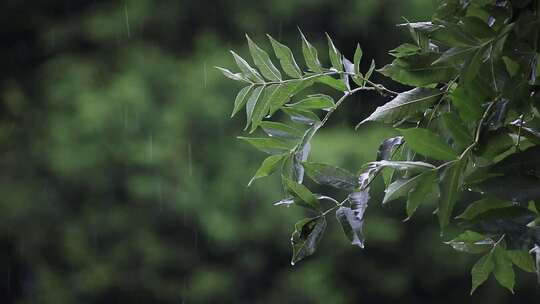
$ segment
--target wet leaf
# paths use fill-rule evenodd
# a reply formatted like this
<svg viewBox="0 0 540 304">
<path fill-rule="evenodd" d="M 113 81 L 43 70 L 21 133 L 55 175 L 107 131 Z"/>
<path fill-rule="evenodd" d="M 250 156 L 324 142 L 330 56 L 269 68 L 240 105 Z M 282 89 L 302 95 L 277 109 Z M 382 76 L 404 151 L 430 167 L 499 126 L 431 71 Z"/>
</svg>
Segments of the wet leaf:
<svg viewBox="0 0 540 304">
<path fill-rule="evenodd" d="M 291 262 L 293 266 L 299 261 L 312 254 L 316 251 L 318 243 L 321 240 L 327 225 L 325 217 L 317 217 L 315 218 L 308 218 L 300 221 L 295 224 L 295 230 L 291 237 L 291 243 L 293 251 Z"/>
</svg>

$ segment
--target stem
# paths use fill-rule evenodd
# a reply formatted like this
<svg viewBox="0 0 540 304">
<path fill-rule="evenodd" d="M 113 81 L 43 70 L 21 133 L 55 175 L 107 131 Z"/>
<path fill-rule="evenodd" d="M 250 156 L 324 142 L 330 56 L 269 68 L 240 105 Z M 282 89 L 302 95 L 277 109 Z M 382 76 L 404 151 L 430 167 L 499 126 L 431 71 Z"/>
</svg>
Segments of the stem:
<svg viewBox="0 0 540 304">
<path fill-rule="evenodd" d="M 324 211 L 321 215 L 321 216 L 325 216 L 329 213 L 344 205 L 349 199 L 347 198 L 341 202 L 336 204 L 336 206 L 334 206 Z"/>
</svg>

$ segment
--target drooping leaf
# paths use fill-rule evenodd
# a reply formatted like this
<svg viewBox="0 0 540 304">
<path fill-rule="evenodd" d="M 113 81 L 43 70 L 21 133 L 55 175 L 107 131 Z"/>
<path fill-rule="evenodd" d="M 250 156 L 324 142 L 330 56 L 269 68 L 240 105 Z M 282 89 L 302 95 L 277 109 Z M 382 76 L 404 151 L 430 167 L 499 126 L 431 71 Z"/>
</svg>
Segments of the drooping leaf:
<svg viewBox="0 0 540 304">
<path fill-rule="evenodd" d="M 313 94 L 315 95 L 310 95 L 306 98 L 298 102 L 288 105 L 288 106 L 301 109 L 308 109 L 306 110 L 315 109 L 331 109 L 335 107 L 335 104 L 332 97 L 322 94 Z"/>
<path fill-rule="evenodd" d="M 477 216 L 487 211 L 495 209 L 502 208 L 510 207 L 514 204 L 509 201 L 493 198 L 485 198 L 475 202 L 471 204 L 467 207 L 463 213 L 456 217 L 460 219 L 471 220 Z"/>
<path fill-rule="evenodd" d="M 492 252 L 489 253 L 480 258 L 475 264 L 471 270 L 472 282 L 471 294 L 473 294 L 476 289 L 483 283 L 487 280 L 489 276 L 493 271 L 495 267 L 495 264 Z"/>
<path fill-rule="evenodd" d="M 288 142 L 275 138 L 258 138 L 238 137 L 238 138 L 246 141 L 259 150 L 266 153 L 274 155 L 275 154 L 280 154 L 288 152 L 292 149 L 292 143 Z"/>
<path fill-rule="evenodd" d="M 406 144 L 414 151 L 427 157 L 439 160 L 453 160 L 458 157 L 457 153 L 447 144 L 442 139 L 439 135 L 427 129 L 417 128 L 412 128 L 408 129 L 398 129 L 401 134 L 405 137 Z"/>
<path fill-rule="evenodd" d="M 377 161 L 384 160 L 392 160 L 391 158 L 397 147 L 401 146 L 405 139 L 401 136 L 396 136 L 398 137 L 394 137 L 384 140 L 382 144 L 379 146 L 377 154 Z"/>
<path fill-rule="evenodd" d="M 418 176 L 418 181 L 414 187 L 409 192 L 407 202 L 406 210 L 408 219 L 410 219 L 416 210 L 421 204 L 426 203 L 436 202 L 439 198 L 439 187 L 436 180 L 437 175 L 435 170 L 430 170 L 423 173 Z"/>
<path fill-rule="evenodd" d="M 303 135 L 302 131 L 282 123 L 276 122 L 266 121 L 262 121 L 260 124 L 261 127 L 268 136 L 277 138 L 282 139 L 295 140 L 300 139 Z"/>
<path fill-rule="evenodd" d="M 500 245 L 496 245 L 494 252 L 494 268 L 493 272 L 496 279 L 502 286 L 508 288 L 513 294 L 513 290 L 515 282 L 515 276 L 514 271 L 512 266 L 512 262 L 505 249 L 503 249 Z"/>
<path fill-rule="evenodd" d="M 463 180 L 464 169 L 466 168 L 467 158 L 465 157 L 454 162 L 446 167 L 443 173 L 439 184 L 441 191 L 441 197 L 439 201 L 438 216 L 441 229 L 444 229 L 448 225 L 450 217 L 461 191 Z"/>
<path fill-rule="evenodd" d="M 334 166 L 326 164 L 309 162 L 304 162 L 303 164 L 306 174 L 314 181 L 319 184 L 328 185 L 340 189 L 349 190 L 353 190 L 358 186 L 356 177 L 351 173 L 344 169 Z"/>
<path fill-rule="evenodd" d="M 233 51 L 230 51 L 233 56 L 235 61 L 242 72 L 243 75 L 253 82 L 257 83 L 261 83 L 265 81 L 263 79 L 261 76 L 258 71 L 249 65 L 246 60 L 245 60 L 240 56 Z"/>
<path fill-rule="evenodd" d="M 231 118 L 238 112 L 243 108 L 246 103 L 247 99 L 247 97 L 251 91 L 253 87 L 251 86 L 247 86 L 240 90 L 235 99 L 234 106 L 231 116 Z"/>
<path fill-rule="evenodd" d="M 384 105 L 377 108 L 369 117 L 362 121 L 359 125 L 369 121 L 377 121 L 387 123 L 393 123 L 401 120 L 411 115 L 425 110 L 428 108 L 441 97 L 443 93 L 435 89 L 421 88 L 417 88 L 401 93 L 392 100 Z"/>
<path fill-rule="evenodd" d="M 318 73 L 322 73 L 322 67 L 320 62 L 318 58 L 317 50 L 316 49 L 306 38 L 302 31 L 300 31 L 302 42 L 302 50 L 305 60 L 307 67 L 313 72 Z"/>
<path fill-rule="evenodd" d="M 293 78 L 302 78 L 302 73 L 295 60 L 292 51 L 286 46 L 282 44 L 269 35 L 267 35 L 273 47 L 276 56 L 279 60 L 282 68 L 285 73 L 289 76 Z"/>
<path fill-rule="evenodd" d="M 313 254 L 316 250 L 318 244 L 322 237 L 327 225 L 325 217 L 320 217 L 303 219 L 295 224 L 295 230 L 291 237 L 291 243 L 293 251 L 291 262 L 291 265 L 295 265 L 299 261 Z"/>
<path fill-rule="evenodd" d="M 246 37 L 251 55 L 255 64 L 259 69 L 260 73 L 269 80 L 274 81 L 281 81 L 281 74 L 277 68 L 273 64 L 268 54 L 262 49 L 246 34 Z"/>
<path fill-rule="evenodd" d="M 307 188 L 303 185 L 296 182 L 286 177 L 282 177 L 285 183 L 290 194 L 294 197 L 298 198 L 308 206 L 316 210 L 320 210 L 320 202 L 312 192 Z"/>
<path fill-rule="evenodd" d="M 294 152 L 292 163 L 292 167 L 294 171 L 294 175 L 295 179 L 298 183 L 302 183 L 304 175 L 304 169 L 303 162 L 307 161 L 309 154 L 311 150 L 311 139 L 318 129 L 316 124 L 307 129 L 304 133 Z"/>
<path fill-rule="evenodd" d="M 340 207 L 336 212 L 336 217 L 342 228 L 344 233 L 351 242 L 351 244 L 363 248 L 365 239 L 363 235 L 363 211 L 357 210 L 353 210 L 348 207 Z"/>
<path fill-rule="evenodd" d="M 280 154 L 276 155 L 273 155 L 266 158 L 258 169 L 255 174 L 249 182 L 248 185 L 249 186 L 257 179 L 268 176 L 275 172 L 277 168 L 279 168 L 284 159 L 286 158 L 288 154 Z"/>
</svg>

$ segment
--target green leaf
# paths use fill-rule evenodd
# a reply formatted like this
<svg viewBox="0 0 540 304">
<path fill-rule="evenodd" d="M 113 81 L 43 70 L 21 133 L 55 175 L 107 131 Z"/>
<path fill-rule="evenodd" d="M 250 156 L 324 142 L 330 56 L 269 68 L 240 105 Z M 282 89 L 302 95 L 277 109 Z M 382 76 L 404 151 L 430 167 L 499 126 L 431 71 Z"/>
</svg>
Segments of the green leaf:
<svg viewBox="0 0 540 304">
<path fill-rule="evenodd" d="M 318 200 L 314 194 L 307 188 L 303 185 L 296 182 L 286 177 L 282 177 L 287 187 L 289 193 L 293 196 L 299 199 L 306 204 L 315 210 L 320 210 L 320 204 Z"/>
<path fill-rule="evenodd" d="M 410 43 L 405 43 L 403 44 L 402 44 L 396 48 L 390 51 L 389 52 L 390 55 L 397 58 L 410 56 L 411 55 L 418 54 L 421 50 L 418 46 Z"/>
<path fill-rule="evenodd" d="M 466 167 L 466 158 L 458 160 L 447 166 L 447 167 L 443 173 L 439 184 L 441 191 L 441 197 L 439 201 L 438 217 L 441 229 L 443 229 L 447 226 L 454 207 L 460 193 L 463 182 L 463 172 Z"/>
<path fill-rule="evenodd" d="M 255 174 L 249 182 L 248 185 L 249 186 L 257 179 L 271 175 L 282 163 L 285 158 L 286 158 L 288 154 L 282 154 L 278 155 L 273 155 L 266 158 L 258 169 Z"/>
<path fill-rule="evenodd" d="M 470 58 L 470 56 L 479 48 L 475 46 L 473 47 L 455 47 L 451 48 L 446 51 L 437 59 L 431 65 L 442 64 L 447 64 L 458 65 Z"/>
<path fill-rule="evenodd" d="M 282 68 L 285 73 L 289 76 L 293 78 L 302 78 L 302 73 L 295 60 L 292 51 L 286 46 L 280 43 L 269 35 L 267 35 L 273 47 L 276 56 L 279 60 Z"/>
<path fill-rule="evenodd" d="M 404 57 L 397 58 L 391 63 L 378 70 L 382 74 L 393 79 L 394 80 L 405 85 L 416 86 L 425 86 L 438 83 L 446 82 L 454 78 L 456 74 L 456 70 L 452 65 L 439 63 L 435 64 L 433 62 L 440 57 L 437 53 L 423 53 L 421 54 L 416 54 Z"/>
<path fill-rule="evenodd" d="M 370 78 L 372 74 L 376 67 L 375 61 L 372 59 L 370 66 L 364 77 L 363 85 L 364 87 L 366 83 Z"/>
<path fill-rule="evenodd" d="M 484 99 L 481 95 L 478 90 L 474 91 L 469 89 L 462 85 L 459 85 L 450 95 L 450 99 L 452 103 L 458 110 L 459 114 L 463 121 L 468 123 L 478 121 L 481 117 L 483 113 L 482 106 Z"/>
<path fill-rule="evenodd" d="M 450 135 L 454 141 L 455 145 L 461 150 L 463 150 L 471 144 L 473 140 L 471 135 L 466 127 L 455 113 L 449 112 L 441 115 L 442 123 L 444 127 L 450 134 Z"/>
<path fill-rule="evenodd" d="M 231 118 L 243 108 L 246 103 L 248 94 L 250 93 L 253 86 L 249 86 L 242 88 L 237 95 L 235 99 L 234 106 L 231 116 Z"/>
<path fill-rule="evenodd" d="M 456 217 L 460 219 L 471 220 L 483 213 L 490 210 L 501 208 L 505 208 L 513 206 L 512 202 L 507 201 L 494 198 L 485 198 L 475 202 L 471 204 L 467 207 L 463 213 Z"/>
<path fill-rule="evenodd" d="M 390 201 L 398 199 L 398 198 L 407 196 L 409 192 L 420 180 L 420 175 L 411 178 L 405 179 L 398 179 L 389 185 L 385 191 L 385 195 L 382 203 L 385 204 Z"/>
<path fill-rule="evenodd" d="M 466 64 L 462 70 L 460 78 L 460 83 L 464 83 L 467 84 L 472 83 L 477 76 L 479 72 L 481 65 L 482 65 L 483 55 L 485 51 L 485 47 L 481 47 L 476 50 L 473 56 Z"/>
<path fill-rule="evenodd" d="M 513 294 L 514 292 L 513 290 L 515 282 L 515 276 L 512 265 L 512 262 L 510 258 L 507 254 L 505 249 L 503 249 L 500 245 L 496 245 L 494 252 L 494 264 L 495 264 L 493 272 L 497 281 L 504 287 L 508 288 Z"/>
<path fill-rule="evenodd" d="M 257 87 L 252 91 L 250 96 L 247 101 L 246 106 L 246 114 L 247 118 L 246 125 L 244 129 L 245 131 L 248 128 L 252 120 L 254 110 L 263 91 L 265 87 L 264 86 L 260 86 L 258 87 Z"/>
<path fill-rule="evenodd" d="M 259 150 L 266 153 L 271 154 L 280 154 L 288 152 L 292 149 L 293 144 L 274 138 L 258 138 L 238 137 L 238 139 L 244 140 Z"/>
<path fill-rule="evenodd" d="M 269 110 L 270 104 L 275 96 L 274 96 L 281 86 L 281 85 L 274 84 L 264 87 L 264 93 L 263 98 L 259 98 L 254 107 L 251 117 L 251 128 L 250 133 L 252 133 L 258 126 L 262 120 L 267 114 Z"/>
<path fill-rule="evenodd" d="M 347 91 L 348 89 L 346 85 L 341 79 L 337 79 L 327 75 L 323 75 L 316 78 L 317 83 L 318 82 L 326 85 L 341 92 Z"/>
<path fill-rule="evenodd" d="M 343 71 L 343 67 L 342 56 L 338 49 L 335 46 L 332 40 L 328 34 L 326 34 L 327 40 L 328 40 L 329 50 L 329 57 L 333 68 L 341 72 Z"/>
<path fill-rule="evenodd" d="M 471 294 L 483 283 L 488 279 L 489 275 L 493 272 L 495 265 L 493 254 L 490 252 L 478 260 L 473 267 L 471 271 L 472 281 L 472 285 Z"/>
<path fill-rule="evenodd" d="M 263 121 L 259 124 L 263 130 L 268 136 L 277 138 L 282 139 L 292 140 L 296 140 L 300 139 L 303 135 L 302 131 L 282 123 L 269 121 Z"/>
<path fill-rule="evenodd" d="M 291 119 L 294 122 L 309 125 L 313 125 L 319 122 L 320 122 L 320 120 L 318 116 L 312 112 L 307 110 L 291 108 L 283 108 L 282 111 L 286 113 Z"/>
<path fill-rule="evenodd" d="M 319 184 L 328 185 L 339 189 L 350 190 L 354 190 L 358 185 L 357 178 L 351 173 L 341 168 L 334 166 L 326 164 L 309 162 L 304 162 L 303 166 L 307 175 L 314 181 Z"/>
<path fill-rule="evenodd" d="M 365 239 L 363 235 L 363 221 L 364 223 L 363 214 L 365 212 L 359 212 L 352 209 L 348 207 L 340 207 L 336 212 L 336 217 L 342 228 L 344 233 L 351 242 L 352 245 L 355 245 L 361 248 L 364 248 L 364 243 Z"/>
<path fill-rule="evenodd" d="M 428 108 L 441 97 L 443 93 L 436 89 L 420 88 L 416 88 L 402 93 L 384 105 L 377 108 L 369 117 L 362 121 L 359 125 L 369 121 L 377 121 L 387 123 L 393 123 L 397 121 L 400 121 L 409 116 L 419 112 L 422 112 Z"/>
<path fill-rule="evenodd" d="M 264 82 L 264 81 L 260 74 L 253 68 L 241 57 L 233 51 L 230 51 L 233 56 L 235 60 L 235 61 L 245 77 L 246 77 L 250 80 L 257 83 L 261 83 Z"/>
<path fill-rule="evenodd" d="M 437 174 L 435 170 L 430 170 L 418 175 L 418 180 L 413 188 L 409 191 L 408 196 L 406 208 L 407 215 L 408 219 L 410 219 L 418 207 L 423 203 L 428 203 L 437 201 L 439 197 L 439 188 L 437 182 L 436 183 Z"/>
<path fill-rule="evenodd" d="M 269 101 L 269 115 L 272 115 L 286 103 L 292 96 L 296 94 L 302 89 L 305 84 L 305 81 L 299 81 L 292 81 L 280 84 L 278 90 L 274 93 Z"/>
<path fill-rule="evenodd" d="M 302 49 L 306 64 L 309 69 L 313 72 L 318 73 L 322 73 L 322 67 L 320 61 L 319 61 L 316 48 L 310 44 L 301 30 L 300 31 L 300 32 L 302 40 Z"/>
<path fill-rule="evenodd" d="M 224 76 L 233 80 L 240 81 L 250 81 L 244 77 L 241 73 L 234 73 L 229 70 L 225 68 L 219 67 L 216 66 L 215 68 L 219 70 L 223 73 Z"/>
<path fill-rule="evenodd" d="M 357 85 L 362 86 L 364 81 L 363 80 L 363 76 L 360 70 L 360 65 L 363 54 L 363 52 L 360 46 L 360 44 L 357 44 L 353 59 L 354 63 L 354 72 L 355 76 L 352 77 L 354 81 Z"/>
<path fill-rule="evenodd" d="M 535 262 L 529 251 L 525 250 L 510 250 L 506 251 L 506 253 L 514 265 L 527 272 L 531 272 L 532 273 L 536 272 L 535 266 Z"/>
<path fill-rule="evenodd" d="M 292 104 L 288 104 L 288 106 L 301 109 L 308 109 L 306 110 L 315 109 L 321 109 L 328 110 L 334 108 L 335 104 L 333 98 L 327 95 L 321 94 L 317 94 L 313 95 L 310 95 L 306 98 L 298 102 Z"/>
<path fill-rule="evenodd" d="M 440 160 L 453 160 L 458 157 L 457 153 L 447 144 L 442 139 L 439 135 L 427 129 L 417 128 L 412 128 L 408 129 L 397 129 L 405 138 L 406 143 L 412 150 L 429 158 Z"/>
<path fill-rule="evenodd" d="M 467 230 L 452 240 L 444 243 L 451 246 L 454 250 L 462 252 L 472 253 L 476 254 L 485 252 L 492 249 L 494 242 L 490 239 L 483 235 L 473 231 Z"/>
<path fill-rule="evenodd" d="M 262 75 L 269 80 L 274 81 L 281 81 L 281 74 L 277 68 L 275 67 L 270 58 L 269 55 L 254 42 L 250 38 L 246 33 L 246 39 L 247 39 L 250 52 L 255 64 L 259 69 Z"/>
<path fill-rule="evenodd" d="M 317 217 L 313 218 L 303 219 L 295 224 L 295 230 L 291 237 L 291 243 L 293 251 L 291 262 L 291 265 L 295 265 L 299 261 L 313 254 L 316 250 L 319 242 L 326 228 L 326 221 L 325 217 Z"/>
</svg>

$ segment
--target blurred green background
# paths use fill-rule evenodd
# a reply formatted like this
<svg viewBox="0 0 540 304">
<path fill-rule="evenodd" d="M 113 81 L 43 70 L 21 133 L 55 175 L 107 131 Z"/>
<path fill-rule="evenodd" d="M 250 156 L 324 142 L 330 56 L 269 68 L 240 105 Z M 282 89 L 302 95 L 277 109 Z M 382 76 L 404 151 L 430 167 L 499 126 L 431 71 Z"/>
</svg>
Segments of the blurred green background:
<svg viewBox="0 0 540 304">
<path fill-rule="evenodd" d="M 316 255 L 295 266 L 290 266 L 289 238 L 295 221 L 302 217 L 302 210 L 272 207 L 282 195 L 277 178 L 270 178 L 245 187 L 264 156 L 234 138 L 241 134 L 244 116 L 228 119 L 238 85 L 222 77 L 212 66 L 233 67 L 228 49 L 234 49 L 247 57 L 244 32 L 268 49 L 264 34 L 269 33 L 299 51 L 298 25 L 325 55 L 324 32 L 331 34 L 336 44 L 349 58 L 356 42 L 362 43 L 365 58 L 375 58 L 379 67 L 390 60 L 386 52 L 408 38 L 408 34 L 393 26 L 406 18 L 413 21 L 428 19 L 437 3 L 431 0 L 280 0 L 264 1 L 232 0 L 197 1 L 191 0 L 133 0 L 109 1 L 55 0 L 39 1 L 3 0 L 0 4 L 0 102 L 0 303 L 425 303 L 533 303 L 540 294 L 533 275 L 519 273 L 516 297 L 496 285 L 492 279 L 472 297 L 468 295 L 470 280 L 468 272 L 474 260 L 441 244 L 438 229 L 430 208 L 423 208 L 412 221 L 404 223 L 403 205 L 398 202 L 384 208 L 373 202 L 366 216 L 367 249 L 352 248 L 333 221 Z M 355 133 L 351 126 L 385 100 L 370 93 L 352 98 L 316 137 L 311 158 L 357 170 L 362 163 L 373 159 L 379 142 L 391 132 L 385 129 L 365 128 Z M 377 76 L 378 80 L 397 90 L 403 89 Z"/>
</svg>

